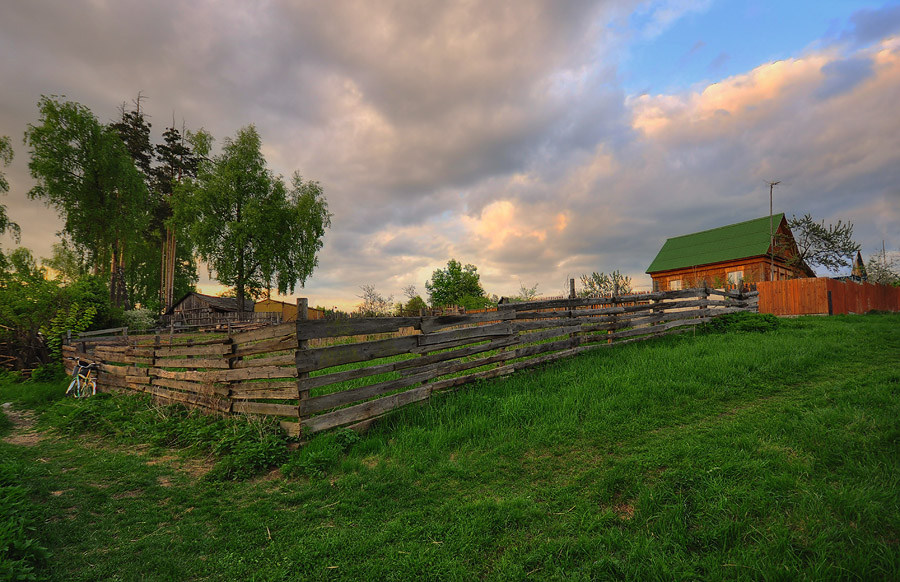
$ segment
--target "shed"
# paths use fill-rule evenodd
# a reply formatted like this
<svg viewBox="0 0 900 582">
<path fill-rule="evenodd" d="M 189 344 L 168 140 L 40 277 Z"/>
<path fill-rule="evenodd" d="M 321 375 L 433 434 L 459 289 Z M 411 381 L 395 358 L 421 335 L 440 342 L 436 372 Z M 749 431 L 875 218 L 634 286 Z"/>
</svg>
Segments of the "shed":
<svg viewBox="0 0 900 582">
<path fill-rule="evenodd" d="M 801 260 L 796 259 L 799 253 L 792 233 L 782 212 L 771 217 L 767 216 L 695 233 L 669 238 L 646 271 L 653 278 L 653 290 L 670 290 L 707 285 L 718 288 L 762 281 L 814 277 L 814 272 Z M 770 224 L 775 227 L 775 247 L 773 252 L 771 241 Z"/>
<path fill-rule="evenodd" d="M 239 303 L 237 298 L 219 297 L 190 292 L 177 301 L 164 313 L 164 320 L 172 321 L 186 325 L 205 325 L 235 319 L 239 309 Z M 244 313 L 254 313 L 254 302 L 250 300 L 244 300 Z"/>
</svg>

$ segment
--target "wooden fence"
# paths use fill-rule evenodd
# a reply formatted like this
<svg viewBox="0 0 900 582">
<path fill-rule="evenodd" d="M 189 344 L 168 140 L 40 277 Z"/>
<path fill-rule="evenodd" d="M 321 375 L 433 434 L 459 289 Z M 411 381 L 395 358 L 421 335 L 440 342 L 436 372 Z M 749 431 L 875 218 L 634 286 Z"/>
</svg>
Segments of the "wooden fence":
<svg viewBox="0 0 900 582">
<path fill-rule="evenodd" d="M 146 391 L 162 402 L 177 402 L 220 413 L 246 413 L 277 416 L 291 436 L 306 435 L 341 426 L 362 427 L 391 410 L 429 398 L 432 393 L 455 388 L 480 379 L 492 378 L 588 350 L 690 330 L 719 314 L 756 309 L 756 295 L 702 288 L 608 298 L 566 299 L 501 305 L 497 311 L 464 315 L 296 321 L 233 334 L 128 336 L 111 345 L 86 340 L 64 347 L 66 357 L 100 362 L 99 391 Z M 75 360 L 67 359 L 71 370 Z"/>
<path fill-rule="evenodd" d="M 827 278 L 806 278 L 780 281 L 762 282 L 756 283 L 759 294 L 759 312 L 777 315 L 792 315 L 865 313 L 872 310 L 900 312 L 900 288 L 868 283 L 845 282 Z"/>
</svg>

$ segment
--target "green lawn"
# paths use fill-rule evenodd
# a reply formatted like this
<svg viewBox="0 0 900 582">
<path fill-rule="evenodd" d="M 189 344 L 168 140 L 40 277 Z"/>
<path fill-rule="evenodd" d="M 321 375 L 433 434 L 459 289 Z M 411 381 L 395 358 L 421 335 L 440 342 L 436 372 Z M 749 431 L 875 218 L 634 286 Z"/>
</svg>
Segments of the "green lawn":
<svg viewBox="0 0 900 582">
<path fill-rule="evenodd" d="M 203 479 L 207 460 L 165 447 L 136 444 L 135 437 L 62 436 L 47 429 L 43 440 L 33 445 L 0 444 L 0 455 L 20 468 L 21 482 L 33 502 L 34 538 L 52 553 L 37 573 L 53 580 L 473 580 L 606 580 L 899 580 L 900 569 L 900 315 L 869 315 L 785 320 L 769 333 L 690 334 L 604 349 L 504 379 L 480 383 L 395 413 L 359 440 L 344 431 L 318 437 L 288 460 L 285 469 L 240 482 Z M 0 380 L 0 401 L 15 400 L 43 412 L 47 399 Z"/>
</svg>

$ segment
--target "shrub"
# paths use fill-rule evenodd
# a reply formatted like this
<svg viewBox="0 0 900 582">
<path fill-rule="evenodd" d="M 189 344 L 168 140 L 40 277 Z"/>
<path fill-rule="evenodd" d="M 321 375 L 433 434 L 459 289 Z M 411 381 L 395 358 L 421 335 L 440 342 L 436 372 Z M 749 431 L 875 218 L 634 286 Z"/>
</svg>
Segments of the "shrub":
<svg viewBox="0 0 900 582">
<path fill-rule="evenodd" d="M 780 324 L 780 320 L 772 314 L 764 314 L 745 312 L 738 312 L 718 316 L 704 326 L 707 331 L 719 333 L 752 332 L 765 332 L 772 331 L 778 328 Z"/>
<path fill-rule="evenodd" d="M 65 370 L 62 363 L 54 362 L 38 366 L 31 374 L 30 382 L 39 382 L 44 383 L 61 381 L 66 375 Z"/>
</svg>

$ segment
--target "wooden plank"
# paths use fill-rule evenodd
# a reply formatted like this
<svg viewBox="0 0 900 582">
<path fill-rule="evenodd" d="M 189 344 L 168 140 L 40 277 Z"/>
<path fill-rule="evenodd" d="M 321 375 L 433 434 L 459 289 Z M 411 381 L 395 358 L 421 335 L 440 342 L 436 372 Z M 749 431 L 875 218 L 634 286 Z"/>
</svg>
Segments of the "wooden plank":
<svg viewBox="0 0 900 582">
<path fill-rule="evenodd" d="M 211 379 L 215 381 L 223 382 L 243 380 L 260 379 L 296 378 L 299 372 L 296 367 L 263 366 L 240 369 L 223 370 L 210 373 Z"/>
<path fill-rule="evenodd" d="M 509 312 L 492 311 L 478 313 L 442 316 L 423 317 L 421 324 L 421 331 L 426 334 L 432 334 L 440 330 L 458 326 L 492 322 L 501 322 L 514 319 L 514 313 Z"/>
<path fill-rule="evenodd" d="M 266 366 L 294 366 L 296 359 L 296 357 L 293 351 L 290 353 L 262 358 L 258 358 L 247 360 L 241 360 L 233 362 L 233 368 L 237 369 L 244 368 L 248 368 Z"/>
<path fill-rule="evenodd" d="M 219 412 L 230 412 L 231 408 L 231 402 L 225 399 L 216 398 L 183 392 L 178 392 L 155 386 L 152 386 L 146 391 L 155 397 L 161 399 L 176 403 L 204 408 Z"/>
<path fill-rule="evenodd" d="M 301 403 L 300 414 L 304 416 L 325 410 L 361 401 L 421 383 L 436 376 L 434 372 L 427 371 L 403 378 L 379 383 L 311 398 Z"/>
<path fill-rule="evenodd" d="M 272 381 L 264 381 L 233 382 L 228 385 L 233 392 L 237 391 L 249 393 L 254 391 L 279 390 L 292 388 L 295 390 L 294 397 L 296 397 L 297 382 L 294 380 Z"/>
<path fill-rule="evenodd" d="M 280 427 L 284 430 L 289 438 L 298 438 L 301 433 L 301 427 L 299 422 L 281 421 L 279 423 Z"/>
<path fill-rule="evenodd" d="M 210 395 L 215 394 L 223 396 L 228 396 L 228 387 L 219 386 L 209 383 L 202 383 L 162 378 L 153 378 L 151 384 L 154 386 L 160 386 L 189 392 L 199 394 Z"/>
<path fill-rule="evenodd" d="M 297 323 L 293 322 L 279 324 L 268 326 L 249 331 L 235 333 L 231 335 L 231 342 L 238 345 L 261 340 L 265 340 L 290 336 L 296 333 Z"/>
<path fill-rule="evenodd" d="M 111 374 L 124 376 L 129 375 L 148 375 L 150 368 L 142 368 L 131 366 L 117 366 L 104 363 L 100 365 L 100 369 L 104 372 Z"/>
<path fill-rule="evenodd" d="M 112 346 L 99 345 L 95 347 L 95 351 L 101 351 L 113 354 L 144 357 L 153 357 L 154 353 L 154 348 L 150 347 L 137 347 L 129 345 L 119 346 Z"/>
<path fill-rule="evenodd" d="M 234 357 L 239 357 L 288 350 L 295 350 L 298 346 L 298 341 L 294 332 L 293 334 L 253 343 L 235 344 L 235 348 L 233 354 Z M 293 322 L 290 323 L 293 327 Z"/>
<path fill-rule="evenodd" d="M 180 356 L 221 356 L 231 353 L 231 346 L 223 343 L 218 343 L 209 345 L 189 346 L 163 347 L 157 348 L 155 351 L 157 357 L 162 358 Z"/>
<path fill-rule="evenodd" d="M 80 332 L 78 337 L 79 339 L 84 338 L 95 336 L 104 335 L 104 334 L 109 335 L 126 332 L 128 328 L 126 327 L 118 327 L 92 331 Z"/>
<path fill-rule="evenodd" d="M 150 384 L 151 380 L 148 376 L 144 375 L 126 375 L 125 378 L 126 382 L 132 384 Z"/>
<path fill-rule="evenodd" d="M 519 344 L 523 344 L 537 342 L 552 338 L 570 335 L 570 334 L 579 332 L 581 330 L 581 326 L 576 327 L 571 327 L 553 328 L 548 330 L 533 332 L 521 333 L 517 336 Z"/>
<path fill-rule="evenodd" d="M 154 363 L 156 367 L 169 368 L 215 369 L 228 369 L 229 363 L 227 359 L 198 358 L 192 359 L 181 359 L 177 358 L 165 359 L 157 358 Z"/>
<path fill-rule="evenodd" d="M 151 365 L 154 363 L 154 359 L 150 357 L 141 357 L 122 354 L 112 353 L 98 348 L 94 353 L 94 357 L 109 362 L 128 364 L 146 364 Z"/>
<path fill-rule="evenodd" d="M 315 320 L 297 321 L 296 326 L 297 340 L 305 340 L 323 338 L 398 332 L 402 328 L 412 327 L 416 329 L 421 329 L 421 317 L 400 317 L 398 318 L 353 318 L 329 320 Z"/>
<path fill-rule="evenodd" d="M 270 416 L 285 416 L 298 418 L 298 409 L 297 405 L 265 403 L 242 401 L 236 401 L 232 403 L 232 411 L 236 413 L 255 414 Z"/>
<path fill-rule="evenodd" d="M 464 339 L 476 339 L 480 340 L 491 339 L 500 336 L 507 336 L 512 334 L 512 330 L 509 323 L 494 324 L 454 330 L 445 332 L 431 333 L 414 336 L 417 340 L 419 347 L 430 346 L 436 346 L 431 349 L 438 349 L 438 344 L 445 344 Z"/>
<path fill-rule="evenodd" d="M 549 328 L 566 327 L 573 328 L 569 331 L 577 331 L 579 327 L 583 325 L 585 321 L 573 318 L 571 319 L 551 319 L 529 320 L 517 321 L 512 324 L 512 330 L 515 332 L 521 332 Z M 597 318 L 589 320 L 592 322 L 597 321 L 602 321 L 609 318 Z"/>
<path fill-rule="evenodd" d="M 235 400 L 248 399 L 261 399 L 288 400 L 297 399 L 297 388 L 296 383 L 292 382 L 289 387 L 277 387 L 261 389 L 256 388 L 250 389 L 238 389 L 232 388 L 230 391 L 230 397 Z M 275 385 L 281 383 L 271 383 Z"/>
<path fill-rule="evenodd" d="M 353 369 L 340 372 L 312 377 L 303 378 L 298 381 L 302 390 L 311 390 L 323 386 L 350 380 L 363 378 L 395 371 L 399 362 L 388 363 L 372 366 Z M 416 358 L 417 361 L 422 358 Z"/>
<path fill-rule="evenodd" d="M 210 383 L 216 381 L 215 376 L 216 372 L 208 372 L 192 370 L 184 371 L 178 371 L 166 370 L 159 368 L 151 368 L 148 373 L 154 377 L 190 381 Z"/>
<path fill-rule="evenodd" d="M 396 338 L 353 344 L 340 345 L 336 346 L 298 351 L 296 355 L 296 367 L 299 372 L 308 372 L 341 365 L 409 353 L 418 346 L 417 336 L 406 336 Z"/>
<path fill-rule="evenodd" d="M 328 413 L 301 420 L 301 429 L 303 434 L 312 433 L 368 419 L 411 403 L 427 399 L 431 393 L 431 386 L 427 384 L 401 393 L 391 395 Z"/>
</svg>

